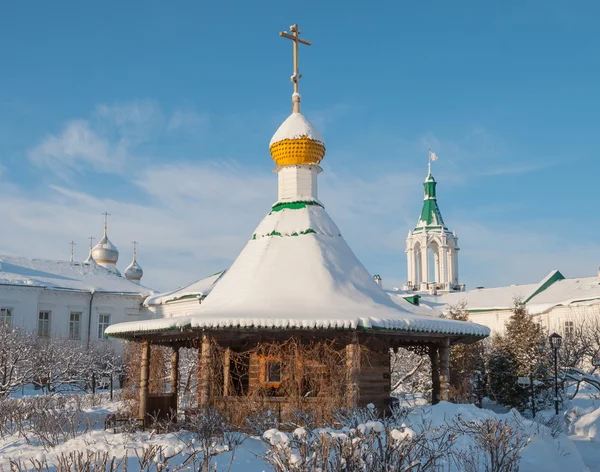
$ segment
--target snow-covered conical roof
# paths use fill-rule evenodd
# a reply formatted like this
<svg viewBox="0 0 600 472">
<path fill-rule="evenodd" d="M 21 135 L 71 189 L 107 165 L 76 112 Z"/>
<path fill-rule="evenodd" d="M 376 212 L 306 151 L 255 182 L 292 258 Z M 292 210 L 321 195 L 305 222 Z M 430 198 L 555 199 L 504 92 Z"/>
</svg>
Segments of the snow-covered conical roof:
<svg viewBox="0 0 600 472">
<path fill-rule="evenodd" d="M 188 327 L 243 327 L 317 329 L 337 329 L 378 328 L 400 330 L 410 332 L 428 332 L 477 336 L 488 336 L 489 329 L 479 325 L 413 313 L 395 303 L 373 279 L 351 250 L 335 224 L 321 205 L 313 201 L 276 205 L 258 226 L 252 237 L 230 268 L 222 277 L 202 304 L 189 316 L 112 325 L 106 332 L 112 334 Z"/>
</svg>

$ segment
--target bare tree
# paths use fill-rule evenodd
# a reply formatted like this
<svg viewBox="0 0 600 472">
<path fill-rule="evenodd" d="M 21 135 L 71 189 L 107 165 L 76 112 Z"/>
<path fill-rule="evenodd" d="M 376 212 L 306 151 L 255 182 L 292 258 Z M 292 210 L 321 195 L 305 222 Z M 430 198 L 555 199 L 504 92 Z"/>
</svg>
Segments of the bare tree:
<svg viewBox="0 0 600 472">
<path fill-rule="evenodd" d="M 25 384 L 31 381 L 33 370 L 33 365 L 31 361 L 34 345 L 32 335 L 19 328 L 12 328 L 0 323 L 0 397 L 7 396 L 20 388 Z"/>
</svg>

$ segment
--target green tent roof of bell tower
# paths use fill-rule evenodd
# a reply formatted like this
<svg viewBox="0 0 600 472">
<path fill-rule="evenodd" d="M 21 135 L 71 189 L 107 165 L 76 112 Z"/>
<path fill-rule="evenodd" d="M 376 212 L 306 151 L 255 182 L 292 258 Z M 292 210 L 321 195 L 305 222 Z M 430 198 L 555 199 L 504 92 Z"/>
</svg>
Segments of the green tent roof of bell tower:
<svg viewBox="0 0 600 472">
<path fill-rule="evenodd" d="M 424 201 L 422 211 L 419 220 L 414 230 L 446 228 L 437 203 L 436 192 L 436 187 L 437 183 L 431 173 L 429 173 L 424 183 Z"/>
</svg>

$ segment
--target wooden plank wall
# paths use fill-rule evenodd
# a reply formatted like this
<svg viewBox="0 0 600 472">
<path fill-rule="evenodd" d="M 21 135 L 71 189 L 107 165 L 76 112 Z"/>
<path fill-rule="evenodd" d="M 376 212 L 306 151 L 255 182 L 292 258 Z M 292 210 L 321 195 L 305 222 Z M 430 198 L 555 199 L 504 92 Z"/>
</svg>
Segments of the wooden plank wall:
<svg viewBox="0 0 600 472">
<path fill-rule="evenodd" d="M 365 406 L 372 402 L 379 411 L 383 411 L 389 406 L 390 398 L 390 356 L 388 351 L 379 352 L 367 350 L 362 353 L 360 371 L 358 375 L 359 406 Z"/>
</svg>

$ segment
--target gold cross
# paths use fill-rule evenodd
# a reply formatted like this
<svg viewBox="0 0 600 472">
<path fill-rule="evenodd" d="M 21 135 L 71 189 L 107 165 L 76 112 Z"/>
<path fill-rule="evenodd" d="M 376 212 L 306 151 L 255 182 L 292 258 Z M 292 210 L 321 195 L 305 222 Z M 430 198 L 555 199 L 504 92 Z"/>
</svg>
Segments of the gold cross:
<svg viewBox="0 0 600 472">
<path fill-rule="evenodd" d="M 107 212 L 102 213 L 102 214 L 104 217 L 105 222 L 104 223 L 104 229 L 105 237 L 107 233 L 108 217 L 108 216 L 112 216 Z"/>
<path fill-rule="evenodd" d="M 294 72 L 290 79 L 294 84 L 294 93 L 299 94 L 299 80 L 302 76 L 299 72 L 298 45 L 300 43 L 309 46 L 312 44 L 310 41 L 298 38 L 301 33 L 297 24 L 290 26 L 290 33 L 284 32 L 279 32 L 279 36 L 289 39 L 293 41 L 293 60 Z M 294 106 L 293 112 L 299 112 L 299 95 L 296 100 L 293 100 Z"/>
</svg>

